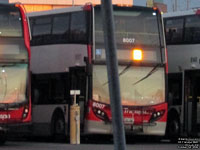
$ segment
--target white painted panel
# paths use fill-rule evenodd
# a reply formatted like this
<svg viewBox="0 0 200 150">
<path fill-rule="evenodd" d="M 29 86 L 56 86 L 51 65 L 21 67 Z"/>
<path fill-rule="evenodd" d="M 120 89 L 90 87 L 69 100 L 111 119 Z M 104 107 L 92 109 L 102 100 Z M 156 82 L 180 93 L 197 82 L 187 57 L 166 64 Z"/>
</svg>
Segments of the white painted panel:
<svg viewBox="0 0 200 150">
<path fill-rule="evenodd" d="M 168 54 L 169 72 L 170 73 L 181 72 L 182 70 L 195 69 L 200 69 L 200 52 L 199 54 L 200 48 L 200 44 L 191 44 L 187 45 L 169 45 L 167 46 Z M 193 60 L 197 59 L 196 60 L 196 61 Z"/>
<path fill-rule="evenodd" d="M 68 71 L 69 67 L 76 66 L 85 66 L 84 57 L 87 57 L 87 46 L 85 45 L 69 44 L 63 45 L 65 44 L 60 44 L 58 45 L 51 45 L 37 46 L 31 47 L 31 52 L 32 50 L 31 57 L 31 71 L 36 74 L 43 73 L 47 73 L 64 72 Z"/>
</svg>

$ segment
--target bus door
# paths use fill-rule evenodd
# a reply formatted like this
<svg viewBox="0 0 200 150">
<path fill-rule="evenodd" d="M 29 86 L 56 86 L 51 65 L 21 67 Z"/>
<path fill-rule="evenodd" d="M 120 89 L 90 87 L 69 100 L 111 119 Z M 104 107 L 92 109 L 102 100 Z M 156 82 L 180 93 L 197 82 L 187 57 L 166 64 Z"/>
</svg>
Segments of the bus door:
<svg viewBox="0 0 200 150">
<path fill-rule="evenodd" d="M 200 70 L 188 70 L 186 71 L 185 72 L 184 78 L 185 86 L 184 88 L 185 92 L 184 96 L 185 94 L 184 100 L 185 98 L 184 107 L 184 118 L 185 130 L 188 135 L 195 136 L 200 135 Z"/>
<path fill-rule="evenodd" d="M 86 107 L 86 101 L 87 97 L 86 90 L 87 92 L 86 83 L 86 76 L 85 67 L 77 66 L 75 67 L 71 67 L 69 68 L 70 76 L 70 90 L 80 90 L 80 95 L 77 95 L 76 102 L 80 107 L 80 126 L 82 132 L 83 130 L 84 122 Z M 71 104 L 70 102 L 71 106 L 73 103 L 73 97 L 71 99 Z"/>
</svg>

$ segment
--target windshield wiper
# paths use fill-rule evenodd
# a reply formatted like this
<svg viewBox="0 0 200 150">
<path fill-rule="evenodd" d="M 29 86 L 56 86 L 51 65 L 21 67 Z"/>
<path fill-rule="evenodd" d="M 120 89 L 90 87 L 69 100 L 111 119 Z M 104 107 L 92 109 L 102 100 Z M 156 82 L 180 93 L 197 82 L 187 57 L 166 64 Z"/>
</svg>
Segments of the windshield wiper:
<svg viewBox="0 0 200 150">
<path fill-rule="evenodd" d="M 154 66 L 152 70 L 150 70 L 150 72 L 145 76 L 139 80 L 132 84 L 133 86 L 144 80 L 149 77 L 154 73 L 157 71 L 158 66 L 160 66 L 160 64 L 156 64 L 158 65 Z"/>
<path fill-rule="evenodd" d="M 13 63 L 9 63 L 11 64 L 0 64 L 0 67 L 4 68 L 5 67 L 11 67 L 17 65 Z"/>
<path fill-rule="evenodd" d="M 0 62 L 0 67 L 9 67 L 16 66 L 16 65 L 21 63 L 18 62 Z"/>
<path fill-rule="evenodd" d="M 131 62 L 118 74 L 119 76 L 119 77 L 128 71 L 128 69 L 132 66 L 132 62 Z"/>
<path fill-rule="evenodd" d="M 132 66 L 132 62 L 130 62 L 118 75 L 119 77 L 128 71 L 128 69 Z M 104 87 L 107 83 L 108 85 L 108 81 L 104 83 L 103 85 Z"/>
<path fill-rule="evenodd" d="M 28 60 L 26 59 L 22 59 L 18 60 L 16 59 L 0 59 L 0 64 L 10 64 L 8 63 L 14 64 L 27 63 L 28 63 Z"/>
</svg>

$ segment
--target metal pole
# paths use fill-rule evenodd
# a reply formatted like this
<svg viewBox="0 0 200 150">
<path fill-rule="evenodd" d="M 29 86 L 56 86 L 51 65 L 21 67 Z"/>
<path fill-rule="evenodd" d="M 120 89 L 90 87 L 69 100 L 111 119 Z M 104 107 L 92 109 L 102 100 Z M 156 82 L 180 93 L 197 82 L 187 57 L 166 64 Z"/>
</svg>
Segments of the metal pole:
<svg viewBox="0 0 200 150">
<path fill-rule="evenodd" d="M 123 120 L 122 109 L 120 93 L 120 88 L 118 72 L 118 66 L 116 50 L 116 46 L 114 32 L 114 21 L 113 14 L 112 1 L 110 0 L 101 0 L 101 5 L 103 18 L 104 36 L 105 46 L 106 50 L 106 54 L 107 70 L 108 74 L 109 90 L 111 107 L 112 115 L 113 135 L 114 137 L 114 150 L 125 150 L 126 146 L 125 141 L 125 136 Z"/>
<path fill-rule="evenodd" d="M 177 0 L 175 0 L 175 11 L 179 10 L 176 8 L 178 8 L 178 4 Z"/>
<path fill-rule="evenodd" d="M 187 10 L 189 10 L 189 0 L 187 0 Z"/>
</svg>

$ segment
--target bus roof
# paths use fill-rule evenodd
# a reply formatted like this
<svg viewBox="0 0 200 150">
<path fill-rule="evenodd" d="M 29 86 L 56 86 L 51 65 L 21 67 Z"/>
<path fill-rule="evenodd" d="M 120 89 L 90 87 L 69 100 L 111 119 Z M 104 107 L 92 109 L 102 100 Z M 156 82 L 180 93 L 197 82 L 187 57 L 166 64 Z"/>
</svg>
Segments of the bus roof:
<svg viewBox="0 0 200 150">
<path fill-rule="evenodd" d="M 195 8 L 193 9 L 182 11 L 171 12 L 165 13 L 163 15 L 164 18 L 176 17 L 183 16 L 192 15 L 196 14 L 200 15 L 199 13 L 200 9 L 200 8 Z"/>
<path fill-rule="evenodd" d="M 43 11 L 35 12 L 27 13 L 27 16 L 30 17 L 39 16 L 43 16 L 51 14 L 57 14 L 69 12 L 75 11 L 79 11 L 84 10 L 84 7 L 86 6 L 90 6 L 88 5 L 92 6 L 92 4 L 86 4 L 86 5 L 79 6 L 75 6 L 64 8 L 55 9 L 51 10 Z M 136 10 L 136 8 L 140 10 L 154 10 L 153 8 L 141 6 L 133 6 L 129 7 L 125 6 L 121 6 L 113 5 L 114 9 L 116 7 L 120 7 L 126 9 L 135 8 Z M 93 7 L 101 7 L 100 5 L 96 5 Z"/>
<path fill-rule="evenodd" d="M 52 10 L 42 11 L 27 13 L 28 18 L 29 17 L 40 16 L 43 16 L 51 14 L 58 14 L 67 12 L 78 11 L 83 10 L 85 5 L 83 6 L 75 6 L 64 8 L 54 9 Z"/>
</svg>

